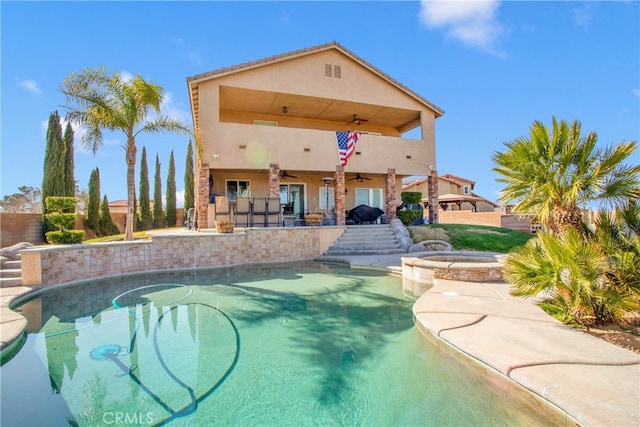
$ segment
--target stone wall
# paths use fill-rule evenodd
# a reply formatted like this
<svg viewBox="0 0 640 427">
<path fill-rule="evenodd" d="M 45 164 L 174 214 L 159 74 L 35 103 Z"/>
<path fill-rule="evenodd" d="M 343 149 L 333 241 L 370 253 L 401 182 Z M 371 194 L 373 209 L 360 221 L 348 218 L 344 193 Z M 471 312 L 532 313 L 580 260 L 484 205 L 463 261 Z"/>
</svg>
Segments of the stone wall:
<svg viewBox="0 0 640 427">
<path fill-rule="evenodd" d="M 517 215 L 507 214 L 500 212 L 473 212 L 468 210 L 458 211 L 449 211 L 439 210 L 439 223 L 444 224 L 458 224 L 481 225 L 506 228 L 526 232 L 532 232 L 531 221 L 527 217 L 522 218 Z"/>
<path fill-rule="evenodd" d="M 103 277 L 164 270 L 205 268 L 250 263 L 291 261 L 311 259 L 322 254 L 344 231 L 344 227 L 299 227 L 252 229 L 233 234 L 195 233 L 156 235 L 152 240 L 114 243 L 44 246 L 22 252 L 22 272 L 23 286 L 37 285 L 46 287 Z"/>
</svg>

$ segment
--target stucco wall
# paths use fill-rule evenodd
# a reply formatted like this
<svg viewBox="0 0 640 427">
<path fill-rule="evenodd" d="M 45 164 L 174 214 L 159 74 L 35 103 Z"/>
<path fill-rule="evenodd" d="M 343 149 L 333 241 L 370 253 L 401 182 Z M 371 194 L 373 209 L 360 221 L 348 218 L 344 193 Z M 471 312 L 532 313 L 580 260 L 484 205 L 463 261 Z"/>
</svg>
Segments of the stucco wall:
<svg viewBox="0 0 640 427">
<path fill-rule="evenodd" d="M 38 213 L 20 213 L 0 212 L 0 248 L 8 247 L 20 242 L 28 242 L 36 245 L 44 243 L 41 223 L 42 219 L 42 215 Z"/>
<path fill-rule="evenodd" d="M 288 227 L 290 228 L 250 229 L 243 232 L 231 234 L 203 233 L 194 232 L 177 235 L 154 236 L 152 240 L 103 244 L 47 246 L 33 249 L 22 252 L 22 273 L 23 285 L 52 286 L 103 277 L 149 271 L 202 268 L 260 262 L 278 262 L 311 259 L 322 254 L 344 231 L 344 227 Z"/>
<path fill-rule="evenodd" d="M 39 213 L 20 213 L 0 212 L 0 248 L 8 247 L 20 242 L 28 242 L 37 245 L 46 243 L 42 231 L 42 215 Z M 126 213 L 111 213 L 112 220 L 119 229 L 124 234 Z M 76 229 L 85 230 L 85 238 L 87 239 L 95 237 L 94 233 L 84 226 L 84 215 L 78 215 L 75 226 Z M 177 227 L 183 226 L 183 208 L 177 208 Z"/>
</svg>

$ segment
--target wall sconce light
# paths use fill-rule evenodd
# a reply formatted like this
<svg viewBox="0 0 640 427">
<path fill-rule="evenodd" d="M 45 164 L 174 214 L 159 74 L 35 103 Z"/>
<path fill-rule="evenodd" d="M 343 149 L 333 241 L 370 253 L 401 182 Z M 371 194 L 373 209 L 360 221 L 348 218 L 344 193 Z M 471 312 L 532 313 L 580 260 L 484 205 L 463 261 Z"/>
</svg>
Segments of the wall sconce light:
<svg viewBox="0 0 640 427">
<path fill-rule="evenodd" d="M 348 192 L 348 188 L 347 190 L 346 187 L 344 191 L 345 195 L 348 194 L 349 190 Z"/>
<path fill-rule="evenodd" d="M 361 152 L 360 151 L 356 151 L 355 154 L 357 155 L 361 155 Z"/>
<path fill-rule="evenodd" d="M 407 155 L 406 157 L 407 159 L 411 159 L 413 157 L 411 155 Z"/>
<path fill-rule="evenodd" d="M 214 159 L 217 160 L 220 158 L 220 154 L 218 153 L 214 153 L 213 156 Z"/>
<path fill-rule="evenodd" d="M 282 107 L 282 112 L 286 114 L 288 112 L 288 108 L 285 106 Z"/>
<path fill-rule="evenodd" d="M 310 148 L 304 148 L 304 152 L 310 152 L 311 151 Z"/>
</svg>

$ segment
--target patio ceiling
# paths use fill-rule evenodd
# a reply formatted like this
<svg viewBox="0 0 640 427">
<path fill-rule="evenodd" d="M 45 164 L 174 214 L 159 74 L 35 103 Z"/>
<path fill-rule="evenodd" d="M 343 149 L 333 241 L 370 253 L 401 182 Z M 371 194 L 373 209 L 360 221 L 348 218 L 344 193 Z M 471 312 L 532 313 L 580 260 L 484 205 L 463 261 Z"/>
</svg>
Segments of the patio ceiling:
<svg viewBox="0 0 640 427">
<path fill-rule="evenodd" d="M 377 126 L 394 128 L 401 132 L 405 132 L 420 125 L 420 111 L 410 110 L 324 98 L 256 90 L 225 86 L 220 86 L 220 109 L 239 112 L 281 116 L 297 117 L 323 121 L 338 122 L 346 124 L 353 119 L 354 113 L 359 118 L 367 120 L 367 124 Z M 287 113 L 282 111 L 286 105 Z"/>
</svg>

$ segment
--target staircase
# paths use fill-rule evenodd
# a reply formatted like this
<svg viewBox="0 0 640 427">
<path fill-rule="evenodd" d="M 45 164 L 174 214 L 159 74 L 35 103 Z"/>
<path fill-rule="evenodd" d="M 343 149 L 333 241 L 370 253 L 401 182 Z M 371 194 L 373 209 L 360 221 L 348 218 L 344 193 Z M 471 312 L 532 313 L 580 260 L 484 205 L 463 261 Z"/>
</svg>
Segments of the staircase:
<svg viewBox="0 0 640 427">
<path fill-rule="evenodd" d="M 22 285 L 22 280 L 21 275 L 22 273 L 21 260 L 3 260 L 0 269 L 0 288 L 17 287 Z"/>
<path fill-rule="evenodd" d="M 387 224 L 382 225 L 357 225 L 347 226 L 345 231 L 323 255 L 328 256 L 370 255 L 398 254 L 406 253 L 406 250 L 402 249 L 391 226 Z"/>
</svg>

